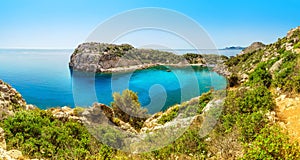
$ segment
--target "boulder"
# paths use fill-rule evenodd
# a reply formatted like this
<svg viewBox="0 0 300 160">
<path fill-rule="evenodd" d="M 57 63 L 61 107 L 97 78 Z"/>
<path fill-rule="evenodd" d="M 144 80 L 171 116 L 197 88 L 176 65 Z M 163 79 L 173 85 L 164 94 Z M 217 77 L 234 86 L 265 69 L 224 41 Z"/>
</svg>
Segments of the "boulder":
<svg viewBox="0 0 300 160">
<path fill-rule="evenodd" d="M 269 70 L 272 75 L 274 75 L 275 72 L 279 69 L 283 62 L 283 58 L 275 62 Z"/>
<path fill-rule="evenodd" d="M 24 159 L 24 158 L 21 151 L 17 150 L 11 150 L 7 152 L 9 156 L 13 159 Z"/>
</svg>

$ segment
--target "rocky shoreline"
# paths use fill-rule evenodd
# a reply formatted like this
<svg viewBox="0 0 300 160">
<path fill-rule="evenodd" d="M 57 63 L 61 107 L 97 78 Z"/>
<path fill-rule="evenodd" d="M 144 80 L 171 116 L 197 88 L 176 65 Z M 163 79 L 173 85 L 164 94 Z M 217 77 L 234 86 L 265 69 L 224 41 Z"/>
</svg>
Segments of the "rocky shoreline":
<svg viewBox="0 0 300 160">
<path fill-rule="evenodd" d="M 64 122 L 69 121 L 75 121 L 81 124 L 85 124 L 88 128 L 89 127 L 97 126 L 101 124 L 109 124 L 113 127 L 124 131 L 124 133 L 131 135 L 129 138 L 133 136 L 137 138 L 141 141 L 143 141 L 143 138 L 150 132 L 165 130 L 173 127 L 179 125 L 188 125 L 197 118 L 197 115 L 188 116 L 184 116 L 183 110 L 179 112 L 177 117 L 167 123 L 163 124 L 158 123 L 159 119 L 163 117 L 169 116 L 169 114 L 172 114 L 173 110 L 181 106 L 179 105 L 176 105 L 168 109 L 164 112 L 159 112 L 153 115 L 146 120 L 143 126 L 140 130 L 136 130 L 130 123 L 123 121 L 115 117 L 114 110 L 110 107 L 104 104 L 98 103 L 94 103 L 91 107 L 85 108 L 71 108 L 67 106 L 47 109 L 46 112 L 50 112 L 54 117 Z M 2 120 L 7 118 L 7 116 L 12 116 L 16 113 L 21 111 L 32 110 L 40 110 L 36 106 L 26 104 L 26 101 L 22 98 L 21 94 L 17 92 L 14 88 L 0 80 L 0 104 L 1 110 L 6 116 L 2 117 Z M 21 152 L 17 150 L 13 150 L 7 151 L 4 131 L 0 127 L 0 154 L 2 158 L 9 159 L 15 159 L 24 158 Z M 188 105 L 198 104 L 199 96 L 184 103 L 181 107 L 182 109 Z"/>
<path fill-rule="evenodd" d="M 212 67 L 205 64 L 144 64 L 140 65 L 136 65 L 125 67 L 118 67 L 106 69 L 101 69 L 101 72 L 99 73 L 116 73 L 120 72 L 121 73 L 130 72 L 138 70 L 142 70 L 151 68 L 156 67 L 163 66 L 169 68 L 167 67 L 182 68 L 195 66 L 206 67 Z M 171 71 L 168 69 L 166 69 L 166 71 Z"/>
</svg>

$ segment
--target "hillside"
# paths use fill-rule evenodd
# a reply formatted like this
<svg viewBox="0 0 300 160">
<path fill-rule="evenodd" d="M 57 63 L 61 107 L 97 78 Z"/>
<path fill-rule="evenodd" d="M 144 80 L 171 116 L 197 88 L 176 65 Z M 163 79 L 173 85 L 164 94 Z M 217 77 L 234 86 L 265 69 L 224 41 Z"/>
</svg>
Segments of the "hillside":
<svg viewBox="0 0 300 160">
<path fill-rule="evenodd" d="M 286 130 L 287 130 L 292 138 L 300 142 L 300 125 L 299 121 L 300 105 L 300 43 L 300 27 L 293 29 L 288 32 L 286 37 L 279 38 L 277 42 L 267 45 L 259 43 L 250 46 L 237 56 L 228 60 L 226 63 L 228 69 L 232 74 L 228 77 L 233 81 L 232 84 L 238 86 L 252 86 L 261 84 L 265 86 L 271 91 L 276 103 L 276 118 L 278 118 L 278 123 Z"/>
</svg>

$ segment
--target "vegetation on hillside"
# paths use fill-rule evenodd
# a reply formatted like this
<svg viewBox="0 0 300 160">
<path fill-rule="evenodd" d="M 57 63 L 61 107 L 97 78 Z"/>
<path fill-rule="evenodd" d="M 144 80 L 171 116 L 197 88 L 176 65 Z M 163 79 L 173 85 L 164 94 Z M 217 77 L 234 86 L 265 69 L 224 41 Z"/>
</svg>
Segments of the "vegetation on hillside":
<svg viewBox="0 0 300 160">
<path fill-rule="evenodd" d="M 41 110 L 23 111 L 19 111 L 15 115 L 1 121 L 1 127 L 5 129 L 8 148 L 21 150 L 27 157 L 34 158 L 75 159 L 207 159 L 207 158 L 218 159 L 300 159 L 300 148 L 298 143 L 291 140 L 285 130 L 280 127 L 271 113 L 274 112 L 276 107 L 274 89 L 283 93 L 296 94 L 300 93 L 300 55 L 299 50 L 300 28 L 289 33 L 287 37 L 280 39 L 275 43 L 256 49 L 250 51 L 232 58 L 225 62 L 231 72 L 233 73 L 231 82 L 235 87 L 228 90 L 223 109 L 215 128 L 207 135 L 203 137 L 200 134 L 205 114 L 218 114 L 213 106 L 208 113 L 202 111 L 213 98 L 211 93 L 204 94 L 198 99 L 196 104 L 190 105 L 184 103 L 174 107 L 168 113 L 158 119 L 158 123 L 164 124 L 173 120 L 179 115 L 179 111 L 184 108 L 196 111 L 196 118 L 186 132 L 173 142 L 162 148 L 151 152 L 136 154 L 123 152 L 112 148 L 101 143 L 91 136 L 85 127 L 81 124 L 77 122 L 68 120 L 63 122 L 53 117 L 50 113 Z M 125 90 L 122 94 L 114 93 L 114 101 L 112 105 L 116 118 L 129 123 L 137 130 L 141 128 L 143 122 L 147 119 L 136 119 L 135 117 L 145 114 L 145 110 L 141 109 L 139 104 L 137 95 L 129 90 Z M 108 129 L 103 128 L 103 135 L 108 137 L 107 140 L 115 143 L 119 142 L 116 135 L 112 135 Z"/>
</svg>

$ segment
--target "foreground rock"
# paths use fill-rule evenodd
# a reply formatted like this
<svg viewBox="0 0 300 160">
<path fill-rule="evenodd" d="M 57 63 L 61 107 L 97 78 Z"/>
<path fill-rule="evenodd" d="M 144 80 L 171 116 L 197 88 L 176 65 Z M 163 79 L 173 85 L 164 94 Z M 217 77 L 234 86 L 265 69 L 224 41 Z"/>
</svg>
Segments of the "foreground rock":
<svg viewBox="0 0 300 160">
<path fill-rule="evenodd" d="M 22 97 L 20 93 L 19 93 L 13 88 L 12 87 L 1 80 L 0 81 L 0 120 L 1 120 L 7 117 L 14 114 L 14 111 L 16 111 L 20 109 L 26 108 L 26 103 L 24 99 Z"/>
<path fill-rule="evenodd" d="M 28 110 L 36 109 L 37 107 L 33 105 L 27 105 L 25 100 L 23 98 L 20 93 L 15 90 L 17 89 L 15 89 L 6 83 L 1 80 L 0 81 L 0 120 L 4 119 L 8 116 L 14 115 L 14 112 L 18 111 L 23 109 Z"/>
</svg>

